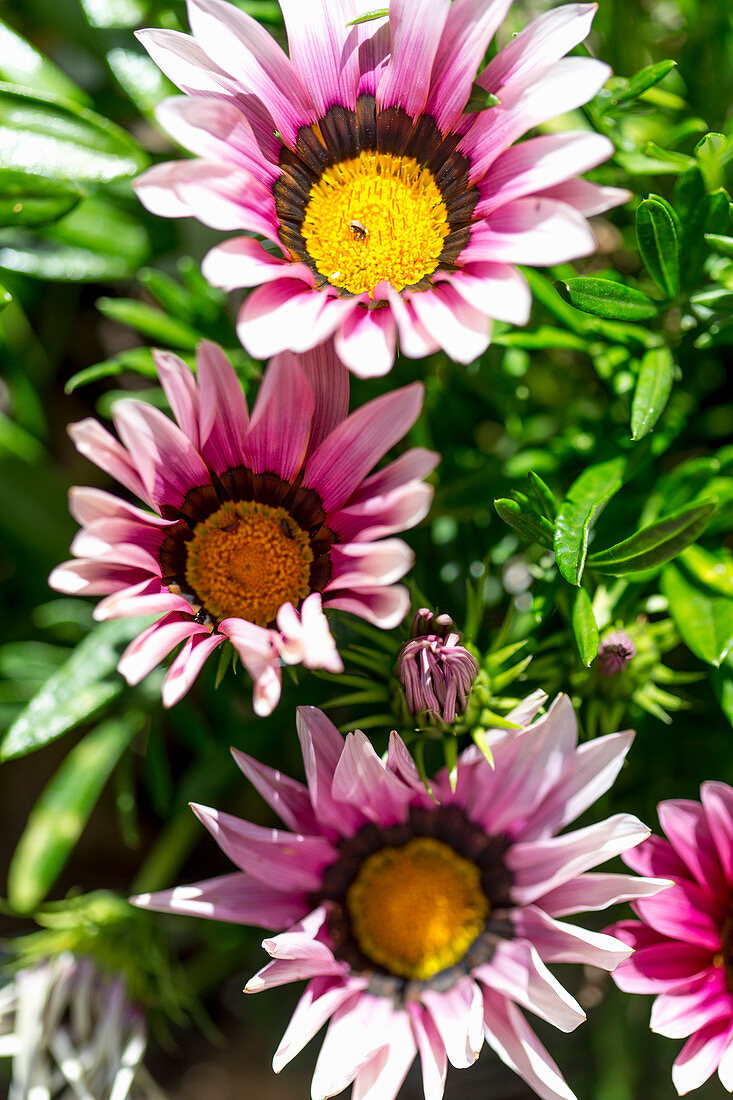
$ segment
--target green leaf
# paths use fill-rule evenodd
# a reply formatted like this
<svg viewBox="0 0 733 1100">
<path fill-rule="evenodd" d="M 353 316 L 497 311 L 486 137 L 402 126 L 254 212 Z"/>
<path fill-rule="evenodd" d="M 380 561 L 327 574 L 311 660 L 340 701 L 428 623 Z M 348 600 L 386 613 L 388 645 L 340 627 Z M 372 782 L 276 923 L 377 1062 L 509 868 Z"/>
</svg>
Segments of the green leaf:
<svg viewBox="0 0 733 1100">
<path fill-rule="evenodd" d="M 594 616 L 591 599 L 587 591 L 581 587 L 576 592 L 573 600 L 571 620 L 573 632 L 579 655 L 584 666 L 588 668 L 597 655 L 599 643 L 599 630 Z"/>
<path fill-rule="evenodd" d="M 712 553 L 699 546 L 689 546 L 680 557 L 680 564 L 693 581 L 709 589 L 712 593 L 722 595 L 733 599 L 733 559 L 729 551 L 722 549 L 716 553 Z"/>
<path fill-rule="evenodd" d="M 663 60 L 643 68 L 633 75 L 628 81 L 627 87 L 622 92 L 616 92 L 613 97 L 615 104 L 625 103 L 637 98 L 650 88 L 659 83 L 676 65 L 675 60 Z"/>
<path fill-rule="evenodd" d="M 4 310 L 7 305 L 9 305 L 12 300 L 12 296 L 0 283 L 0 313 Z"/>
<path fill-rule="evenodd" d="M 659 305 L 642 292 L 611 280 L 589 277 L 576 277 L 563 284 L 557 284 L 560 292 L 575 308 L 605 319 L 631 321 L 647 320 L 656 316 L 659 311 Z"/>
<path fill-rule="evenodd" d="M 718 667 L 733 646 L 733 600 L 724 596 L 714 596 L 705 588 L 691 580 L 675 562 L 666 566 L 661 579 L 661 588 L 668 601 L 670 613 L 683 640 L 690 650 L 703 661 Z"/>
<path fill-rule="evenodd" d="M 539 510 L 553 525 L 556 517 L 558 503 L 553 493 L 540 476 L 531 470 L 528 475 L 530 492 Z"/>
<path fill-rule="evenodd" d="M 588 560 L 589 567 L 603 573 L 618 575 L 640 572 L 653 568 L 674 558 L 701 535 L 716 507 L 716 502 L 708 501 L 691 505 L 677 512 L 665 516 L 626 539 L 603 551 L 593 554 Z"/>
<path fill-rule="evenodd" d="M 658 286 L 668 298 L 673 298 L 679 293 L 680 281 L 679 258 L 679 247 L 675 223 L 665 204 L 653 195 L 639 203 L 636 214 L 636 231 L 639 248 L 644 263 Z"/>
<path fill-rule="evenodd" d="M 99 725 L 73 748 L 43 791 L 30 814 L 27 824 L 13 855 L 8 874 L 8 901 L 17 912 L 31 912 L 44 900 L 77 842 L 112 771 L 132 739 L 145 723 L 145 715 L 137 711 L 131 711 L 121 718 L 113 718 Z"/>
<path fill-rule="evenodd" d="M 499 104 L 501 100 L 497 96 L 489 92 L 478 83 L 474 83 L 468 100 L 464 108 L 464 113 L 478 113 Z"/>
<path fill-rule="evenodd" d="M 733 237 L 719 234 L 709 233 L 705 233 L 704 239 L 712 249 L 729 258 L 733 258 Z"/>
<path fill-rule="evenodd" d="M 346 26 L 354 26 L 373 21 L 388 17 L 389 15 L 389 8 L 380 8 L 364 14 L 347 23 Z"/>
<path fill-rule="evenodd" d="M 134 274 L 147 257 L 150 248 L 147 233 L 140 223 L 111 202 L 98 196 L 92 196 L 82 202 L 64 218 L 50 226 L 32 232 L 29 228 L 4 231 L 0 243 L 0 266 L 41 279 L 84 282 L 122 279 Z"/>
<path fill-rule="evenodd" d="M 97 307 L 106 317 L 135 329 L 143 335 L 164 345 L 194 351 L 200 339 L 200 333 L 188 325 L 141 301 L 118 298 L 100 298 L 97 303 Z"/>
<path fill-rule="evenodd" d="M 589 536 L 594 522 L 605 504 L 622 487 L 626 463 L 625 457 L 621 456 L 587 468 L 574 482 L 559 508 L 554 530 L 554 550 L 559 571 L 568 583 L 579 586 L 585 564 Z"/>
<path fill-rule="evenodd" d="M 82 722 L 87 721 L 121 693 L 124 682 L 114 673 L 123 647 L 143 629 L 146 621 L 128 619 L 99 624 L 79 645 L 62 667 L 50 677 L 8 731 L 0 747 L 0 759 L 4 760 L 22 756 L 41 748 Z"/>
<path fill-rule="evenodd" d="M 157 378 L 157 374 L 150 349 L 146 348 L 134 348 L 122 352 L 117 356 L 79 371 L 68 380 L 64 388 L 65 394 L 70 394 L 80 387 L 92 382 L 130 372 L 143 375 L 144 377 Z"/>
<path fill-rule="evenodd" d="M 552 548 L 553 542 L 553 530 L 552 525 L 545 517 L 541 516 L 514 500 L 508 499 L 499 499 L 494 501 L 495 508 L 501 519 L 515 530 L 525 539 L 531 543 L 536 542 L 548 548 Z"/>
<path fill-rule="evenodd" d="M 0 80 L 30 88 L 37 92 L 74 101 L 81 104 L 89 104 L 89 99 L 83 91 L 59 69 L 24 38 L 0 19 Z"/>
<path fill-rule="evenodd" d="M 0 170 L 0 226 L 36 226 L 55 221 L 67 214 L 77 205 L 84 196 L 84 192 L 76 186 L 8 170 Z"/>
<path fill-rule="evenodd" d="M 122 129 L 103 117 L 74 103 L 0 83 L 0 167 L 43 177 L 79 183 L 108 183 L 117 179 L 134 177 L 147 165 L 147 157 L 139 145 Z"/>
<path fill-rule="evenodd" d="M 633 440 L 639 440 L 653 429 L 666 407 L 672 388 L 675 366 L 674 358 L 667 347 L 649 349 L 642 358 L 631 410 L 631 431 Z"/>
</svg>

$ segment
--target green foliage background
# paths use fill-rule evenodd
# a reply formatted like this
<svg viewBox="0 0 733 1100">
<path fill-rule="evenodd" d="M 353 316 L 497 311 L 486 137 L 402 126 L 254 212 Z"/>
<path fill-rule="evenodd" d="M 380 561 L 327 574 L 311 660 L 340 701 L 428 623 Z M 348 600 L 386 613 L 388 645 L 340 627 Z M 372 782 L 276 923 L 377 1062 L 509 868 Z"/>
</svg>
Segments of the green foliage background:
<svg viewBox="0 0 733 1100">
<path fill-rule="evenodd" d="M 378 744 L 392 725 L 410 732 L 390 674 L 400 636 L 382 639 L 345 622 L 338 625 L 349 677 L 293 676 L 272 719 L 253 719 L 245 676 L 208 666 L 190 697 L 168 714 L 159 707 L 159 674 L 130 690 L 115 672 L 116 659 L 136 630 L 125 622 L 93 627 L 88 603 L 55 597 L 46 586 L 48 571 L 64 557 L 75 528 L 65 508 L 67 487 L 102 480 L 69 446 L 64 425 L 91 413 L 105 417 L 120 390 L 161 404 L 148 347 L 172 347 L 189 359 L 204 334 L 227 347 L 248 389 L 262 370 L 237 346 L 233 304 L 203 282 L 197 263 L 216 235 L 191 222 L 153 219 L 136 203 L 129 182 L 147 162 L 176 154 L 153 122 L 153 105 L 171 90 L 133 38 L 136 26 L 187 27 L 179 0 L 3 0 L 0 13 L 0 280 L 6 289 L 0 327 L 0 583 L 3 609 L 0 677 L 2 833 L 8 867 L 6 935 L 44 929 L 15 944 L 24 958 L 71 945 L 125 970 L 134 991 L 179 1044 L 201 1026 L 199 1001 L 227 1033 L 243 1027 L 263 1036 L 253 1064 L 263 1066 L 285 1021 L 291 990 L 245 1001 L 233 995 L 237 979 L 261 965 L 257 934 L 224 926 L 131 914 L 113 900 L 63 900 L 70 891 L 157 889 L 226 869 L 186 806 L 192 798 L 269 821 L 228 758 L 229 743 L 300 775 L 293 720 L 297 703 L 329 704 L 344 728 L 367 727 Z M 618 152 L 593 178 L 632 189 L 635 198 L 598 224 L 599 252 L 581 265 L 529 273 L 536 306 L 528 329 L 500 325 L 484 359 L 466 369 L 438 354 L 422 364 L 402 359 L 387 379 L 353 383 L 352 405 L 419 376 L 427 383 L 426 409 L 407 442 L 441 450 L 435 505 L 427 522 L 408 536 L 416 551 L 414 598 L 453 615 L 481 656 L 483 673 L 470 723 L 475 731 L 535 687 L 570 692 L 578 706 L 585 735 L 633 725 L 637 743 L 614 791 L 592 814 L 625 809 L 656 825 L 655 805 L 661 798 L 694 797 L 705 777 L 732 782 L 733 662 L 733 392 L 726 383 L 733 337 L 733 226 L 728 195 L 733 161 L 733 10 L 725 0 L 602 0 L 589 45 L 617 74 L 595 101 L 569 121 L 611 135 Z M 589 1023 L 573 1038 L 552 1034 L 547 1042 L 583 1100 L 673 1096 L 669 1067 L 679 1044 L 647 1034 L 648 999 L 624 997 L 596 974 L 567 976 L 589 1006 Z M 621 624 L 633 635 L 640 654 L 624 678 L 605 682 L 592 668 L 599 636 Z M 238 4 L 282 35 L 279 9 L 273 0 Z M 544 7 L 520 0 L 512 8 L 501 42 Z M 302 1094 L 308 1056 L 271 1095 Z M 428 767 L 455 745 L 433 735 L 426 749 Z M 175 1082 L 188 1058 L 180 1047 L 162 1063 Z M 471 1073 L 453 1085 L 470 1089 Z M 712 1082 L 699 1095 L 721 1094 Z"/>
</svg>

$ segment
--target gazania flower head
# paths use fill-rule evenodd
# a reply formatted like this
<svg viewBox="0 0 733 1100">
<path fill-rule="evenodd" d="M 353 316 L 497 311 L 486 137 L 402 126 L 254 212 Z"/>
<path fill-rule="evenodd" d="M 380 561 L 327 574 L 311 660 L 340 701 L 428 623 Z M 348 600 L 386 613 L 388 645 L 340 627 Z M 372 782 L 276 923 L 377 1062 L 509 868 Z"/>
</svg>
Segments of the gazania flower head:
<svg viewBox="0 0 733 1100">
<path fill-rule="evenodd" d="M 385 762 L 359 730 L 343 738 L 321 711 L 302 707 L 297 718 L 308 788 L 234 750 L 236 762 L 285 823 L 287 830 L 261 828 L 219 811 L 196 805 L 195 811 L 239 871 L 207 881 L 133 899 L 140 906 L 271 928 L 279 932 L 262 943 L 273 959 L 246 986 L 251 993 L 305 978 L 309 981 L 274 1059 L 278 1071 L 329 1021 L 313 1080 L 314 1100 L 338 1094 L 353 1081 L 355 1096 L 393 1100 L 415 1055 L 420 1054 L 426 1100 L 442 1097 L 447 1062 L 466 1068 L 476 1059 L 484 1040 L 546 1100 L 572 1100 L 572 1092 L 522 1014 L 525 1008 L 567 1032 L 585 1019 L 580 1006 L 549 971 L 546 962 L 578 961 L 611 969 L 630 953 L 623 942 L 564 921 L 563 917 L 657 891 L 662 883 L 589 870 L 645 838 L 649 832 L 637 818 L 622 814 L 575 831 L 556 835 L 612 784 L 631 741 L 632 733 L 613 734 L 578 747 L 575 715 L 567 698 L 559 697 L 547 715 L 517 731 L 490 733 L 496 768 L 473 746 L 459 757 L 455 790 L 445 769 L 436 776 L 429 795 L 402 740 L 393 732 Z M 538 692 L 510 715 L 518 723 L 529 723 L 545 698 Z"/>
<path fill-rule="evenodd" d="M 659 875 L 672 882 L 658 897 L 640 899 L 632 905 L 640 920 L 621 921 L 608 931 L 636 949 L 613 975 L 617 985 L 627 993 L 657 994 L 651 1013 L 651 1030 L 671 1038 L 687 1040 L 673 1065 L 672 1080 L 680 1096 L 698 1088 L 717 1070 L 721 1084 L 733 1093 L 733 919 L 730 900 L 733 895 L 733 788 L 721 782 L 703 782 L 700 801 L 670 800 L 659 803 L 659 819 L 666 838 L 652 836 L 635 851 L 624 854 L 625 863 L 643 875 Z"/>
<path fill-rule="evenodd" d="M 198 159 L 159 164 L 139 178 L 137 192 L 149 210 L 166 217 L 194 216 L 215 229 L 251 233 L 266 240 L 265 248 L 250 235 L 234 237 L 211 250 L 203 271 L 212 284 L 226 288 L 254 287 L 240 314 L 240 340 L 259 359 L 286 349 L 302 352 L 335 333 L 336 351 L 348 368 L 363 376 L 385 374 L 392 366 L 397 338 L 405 356 L 420 358 L 443 347 L 457 361 L 470 362 L 488 347 L 492 318 L 522 324 L 528 319 L 531 294 L 514 264 L 550 265 L 592 253 L 595 243 L 586 218 L 623 201 L 628 193 L 577 178 L 612 154 L 609 140 L 594 133 L 552 133 L 515 144 L 527 131 L 588 101 L 606 80 L 610 69 L 596 59 L 563 56 L 587 36 L 596 4 L 570 4 L 541 15 L 478 73 L 488 46 L 512 0 L 391 0 L 387 17 L 353 23 L 374 8 L 373 0 L 279 0 L 288 33 L 289 58 L 255 20 L 224 0 L 188 0 L 192 37 L 165 29 L 139 32 L 149 54 L 186 95 L 162 103 L 160 124 Z M 474 112 L 475 87 L 494 104 Z"/>
<path fill-rule="evenodd" d="M 421 608 L 414 617 L 412 627 L 412 638 L 401 647 L 397 663 L 397 674 L 404 689 L 408 708 L 412 715 L 429 712 L 451 725 L 465 712 L 472 686 L 479 672 L 478 662 L 461 643 L 461 636 L 449 615 L 436 615 L 428 609 Z"/>
<path fill-rule="evenodd" d="M 433 490 L 421 481 L 434 467 L 439 456 L 418 447 L 373 474 L 371 469 L 414 423 L 422 404 L 422 387 L 419 382 L 379 397 L 348 416 L 349 376 L 328 343 L 299 359 L 286 352 L 269 363 L 250 417 L 242 387 L 220 348 L 204 341 L 198 351 L 197 379 L 182 360 L 169 353 L 156 353 L 157 370 L 177 422 L 144 402 L 123 399 L 114 406 L 113 418 L 121 443 L 92 418 L 71 426 L 70 433 L 78 449 L 153 509 L 148 512 L 97 488 L 72 488 L 69 507 L 82 527 L 71 547 L 76 557 L 51 573 L 51 586 L 70 594 L 106 595 L 94 611 L 98 620 L 152 614 L 163 616 L 131 642 L 118 667 L 130 683 L 136 683 L 183 642 L 164 680 L 163 702 L 171 706 L 188 690 L 211 652 L 229 638 L 255 683 L 255 712 L 268 715 L 280 699 L 281 662 L 340 671 L 342 664 L 322 608 L 345 609 L 385 629 L 397 625 L 410 606 L 406 588 L 395 584 L 410 568 L 413 553 L 402 540 L 385 537 L 413 526 L 427 514 Z"/>
</svg>

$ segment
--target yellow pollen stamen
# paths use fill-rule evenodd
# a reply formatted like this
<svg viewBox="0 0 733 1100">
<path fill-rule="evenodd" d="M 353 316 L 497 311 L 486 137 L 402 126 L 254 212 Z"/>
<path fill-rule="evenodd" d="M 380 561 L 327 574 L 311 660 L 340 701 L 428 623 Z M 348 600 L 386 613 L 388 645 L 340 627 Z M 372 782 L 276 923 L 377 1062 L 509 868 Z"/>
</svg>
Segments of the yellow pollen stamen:
<svg viewBox="0 0 733 1100">
<path fill-rule="evenodd" d="M 380 282 L 387 281 L 398 291 L 415 284 L 435 271 L 449 230 L 447 208 L 431 172 L 412 157 L 383 153 L 366 152 L 355 158 L 327 167 L 312 188 L 301 231 L 309 254 L 319 271 L 332 285 L 343 288 L 354 294 L 371 293 Z"/>
<path fill-rule="evenodd" d="M 296 604 L 310 592 L 308 583 L 313 555 L 307 534 L 293 520 L 285 509 L 254 502 L 230 501 L 196 527 L 187 548 L 186 579 L 208 613 L 218 619 L 235 616 L 263 626 L 272 622 L 284 602 Z"/>
<path fill-rule="evenodd" d="M 490 911 L 490 904 L 482 890 L 480 869 L 443 842 L 429 837 L 416 837 L 400 848 L 386 847 L 367 857 L 347 892 L 346 901 L 355 938 L 365 955 L 394 974 L 410 979 L 426 979 L 460 961 L 482 930 Z"/>
</svg>

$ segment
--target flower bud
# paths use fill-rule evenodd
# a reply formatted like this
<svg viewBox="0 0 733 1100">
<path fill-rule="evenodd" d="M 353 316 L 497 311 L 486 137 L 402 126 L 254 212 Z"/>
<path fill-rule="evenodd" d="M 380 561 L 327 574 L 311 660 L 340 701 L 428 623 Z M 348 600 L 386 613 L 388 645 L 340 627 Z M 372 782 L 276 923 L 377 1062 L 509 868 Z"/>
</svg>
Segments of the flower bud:
<svg viewBox="0 0 733 1100">
<path fill-rule="evenodd" d="M 449 615 L 437 615 L 421 607 L 415 615 L 412 626 L 412 638 L 403 645 L 398 658 L 397 673 L 405 692 L 408 708 L 413 716 L 428 711 L 451 725 L 465 712 L 471 689 L 479 671 L 478 663 L 468 650 L 460 644 L 461 637 Z"/>
</svg>

